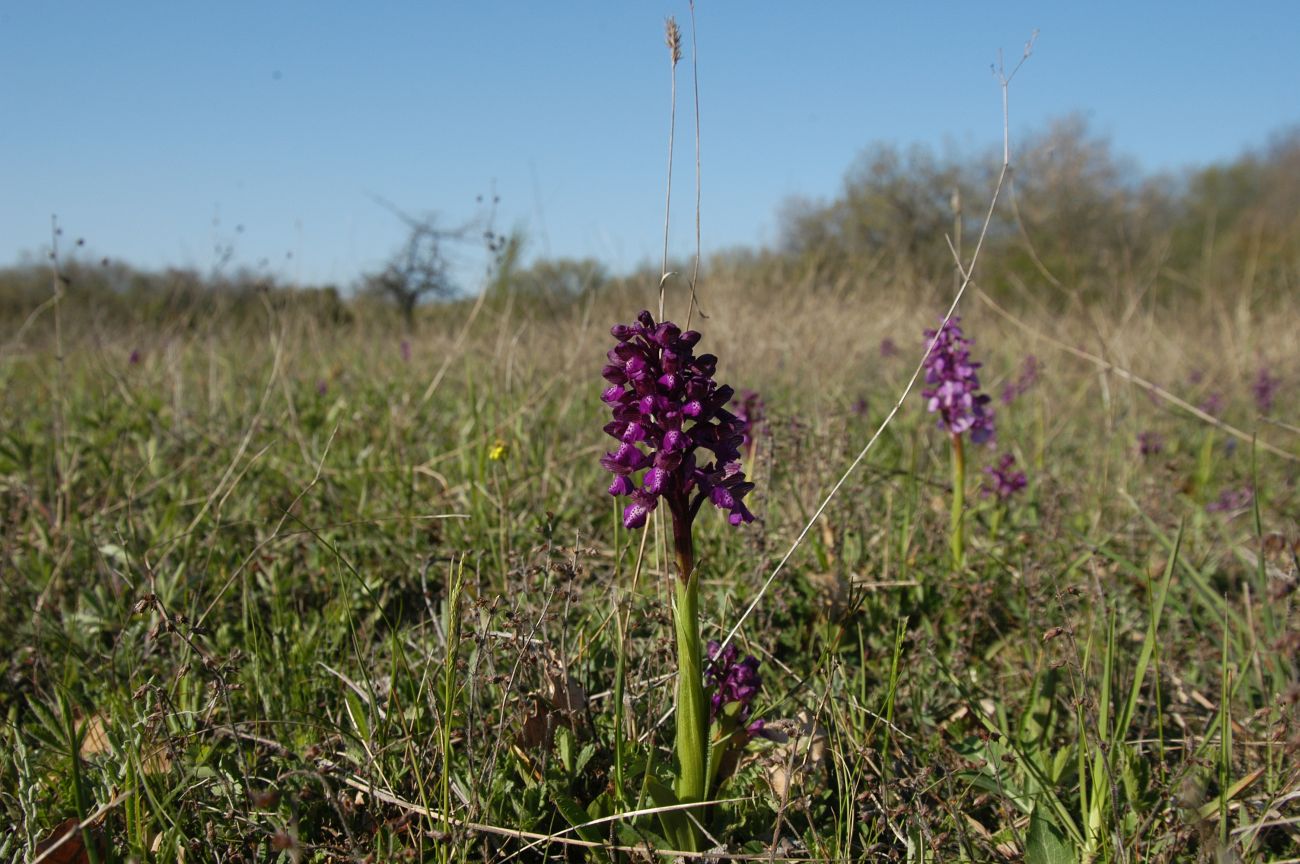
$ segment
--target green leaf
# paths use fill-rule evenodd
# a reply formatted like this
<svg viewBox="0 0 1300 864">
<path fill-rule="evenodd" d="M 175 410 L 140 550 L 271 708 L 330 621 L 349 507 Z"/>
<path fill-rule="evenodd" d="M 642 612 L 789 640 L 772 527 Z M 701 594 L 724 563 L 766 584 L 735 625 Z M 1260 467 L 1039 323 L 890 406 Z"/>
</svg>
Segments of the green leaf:
<svg viewBox="0 0 1300 864">
<path fill-rule="evenodd" d="M 689 820 L 683 810 L 671 810 L 657 813 L 662 829 L 675 849 L 689 851 L 693 841 L 693 834 Z M 646 787 L 656 807 L 673 807 L 680 803 L 675 793 L 666 785 L 654 777 L 647 777 Z"/>
<path fill-rule="evenodd" d="M 1058 828 L 1042 815 L 1037 806 L 1032 814 L 1026 839 L 1025 858 L 1026 864 L 1075 864 L 1079 859 Z"/>
<path fill-rule="evenodd" d="M 350 719 L 357 731 L 360 738 L 364 741 L 369 741 L 370 737 L 369 730 L 369 724 L 366 710 L 358 696 L 352 690 L 344 690 L 345 706 Z"/>
<path fill-rule="evenodd" d="M 571 777 L 574 775 L 574 739 L 572 731 L 569 727 L 559 724 L 555 730 L 555 745 L 566 774 Z"/>
<path fill-rule="evenodd" d="M 559 812 L 576 832 L 580 838 L 587 842 L 600 843 L 605 839 L 598 827 L 588 825 L 591 819 L 587 811 L 578 802 L 565 792 L 557 789 L 552 789 L 552 798 Z"/>
<path fill-rule="evenodd" d="M 580 775 L 590 760 L 595 754 L 597 749 L 595 744 L 586 744 L 579 752 L 575 761 L 573 772 L 572 772 L 575 777 Z"/>
</svg>

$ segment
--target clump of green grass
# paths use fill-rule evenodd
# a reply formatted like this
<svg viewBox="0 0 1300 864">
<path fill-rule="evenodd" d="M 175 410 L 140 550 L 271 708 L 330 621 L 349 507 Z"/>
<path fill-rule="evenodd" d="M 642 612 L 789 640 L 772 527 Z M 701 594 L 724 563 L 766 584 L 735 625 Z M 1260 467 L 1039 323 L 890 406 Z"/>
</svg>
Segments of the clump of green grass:
<svg viewBox="0 0 1300 864">
<path fill-rule="evenodd" d="M 663 531 L 624 533 L 601 490 L 597 357 L 540 346 L 591 344 L 629 297 L 597 298 L 579 321 L 529 320 L 520 308 L 486 306 L 462 340 L 454 306 L 415 340 L 409 364 L 365 328 L 269 317 L 257 331 L 69 341 L 57 397 L 38 331 L 0 363 L 6 424 L 0 444 L 2 618 L 0 790 L 5 857 L 25 858 L 67 818 L 87 823 L 87 848 L 109 860 L 236 857 L 534 859 L 661 844 L 656 818 L 616 816 L 654 807 L 649 773 L 670 762 L 669 544 Z M 971 448 L 972 473 L 1014 451 L 1029 483 L 1011 503 L 971 498 L 963 569 L 950 567 L 945 440 L 917 404 L 905 407 L 743 626 L 740 648 L 763 659 L 765 692 L 755 711 L 785 740 L 751 744 L 702 828 L 729 851 L 800 858 L 1188 860 L 1226 851 L 1257 862 L 1300 855 L 1289 821 L 1296 784 L 1295 556 L 1297 499 L 1294 463 L 1234 437 L 1088 361 L 1039 342 L 1040 380 L 999 413 L 999 452 Z M 710 335 L 721 346 L 761 332 L 736 383 L 763 391 L 768 411 L 755 462 L 754 527 L 738 532 L 701 522 L 700 611 L 704 639 L 725 636 L 837 476 L 900 390 L 906 360 L 879 357 L 880 338 L 919 332 L 927 317 L 853 295 L 822 299 L 794 315 L 780 295 L 729 307 L 730 283 L 715 282 Z M 1194 365 L 1235 384 L 1221 420 L 1294 454 L 1284 427 L 1257 423 L 1249 389 L 1250 365 L 1213 345 L 1239 338 L 1213 321 L 1135 315 L 1116 325 L 1097 354 L 1124 359 L 1124 370 L 1176 392 Z M 1017 325 L 972 307 L 965 325 L 980 337 L 989 391 L 1017 373 L 1026 347 Z M 1096 338 L 1070 319 L 1029 319 L 1033 330 L 1070 346 Z M 1144 459 L 1133 442 L 1147 428 L 1162 432 L 1164 452 Z M 1207 511 L 1224 490 L 1250 486 L 1249 504 Z M 1249 323 L 1287 343 L 1277 314 Z M 57 401 L 65 434 L 50 436 Z M 1272 419 L 1296 425 L 1283 401 Z"/>
</svg>

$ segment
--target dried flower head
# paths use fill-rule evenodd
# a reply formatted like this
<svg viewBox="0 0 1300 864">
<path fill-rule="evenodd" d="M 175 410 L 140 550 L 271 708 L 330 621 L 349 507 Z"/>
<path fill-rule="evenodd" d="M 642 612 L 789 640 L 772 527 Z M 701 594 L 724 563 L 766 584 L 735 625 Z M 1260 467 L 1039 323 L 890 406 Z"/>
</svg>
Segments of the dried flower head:
<svg viewBox="0 0 1300 864">
<path fill-rule="evenodd" d="M 717 358 L 709 353 L 695 357 L 694 348 L 702 336 L 698 331 L 682 332 L 673 322 L 656 323 L 648 311 L 642 311 L 634 324 L 616 325 L 610 330 L 617 342 L 602 373 L 609 385 L 601 397 L 612 408 L 613 420 L 605 426 L 605 432 L 620 442 L 615 451 L 604 455 L 600 464 L 616 476 L 609 488 L 611 495 L 631 497 L 622 519 L 627 528 L 641 527 L 662 498 L 671 509 L 675 520 L 688 528 L 705 499 L 728 513 L 732 525 L 754 520 L 742 499 L 753 488 L 741 469 L 739 449 L 744 439 L 741 420 L 724 408 L 735 393 L 731 387 L 714 382 Z M 643 472 L 639 486 L 634 479 Z"/>
<path fill-rule="evenodd" d="M 680 60 L 682 56 L 680 30 L 674 17 L 665 18 L 665 43 L 670 51 L 671 62 L 675 66 Z"/>
<path fill-rule="evenodd" d="M 990 442 L 994 436 L 993 412 L 988 406 L 990 399 L 986 394 L 979 393 L 980 384 L 976 370 L 982 365 L 970 360 L 969 347 L 973 342 L 963 337 L 958 318 L 953 317 L 938 330 L 925 330 L 926 342 L 935 341 L 924 363 L 927 387 L 922 392 L 929 411 L 940 415 L 939 427 L 957 435 L 970 431 L 971 440 L 976 443 Z"/>
<path fill-rule="evenodd" d="M 998 500 L 1004 502 L 1026 487 L 1027 479 L 1024 472 L 1015 470 L 1016 460 L 1013 454 L 1003 454 L 996 466 L 988 466 L 984 468 L 984 473 L 988 475 L 981 487 L 981 493 L 983 497 L 996 496 Z"/>
</svg>

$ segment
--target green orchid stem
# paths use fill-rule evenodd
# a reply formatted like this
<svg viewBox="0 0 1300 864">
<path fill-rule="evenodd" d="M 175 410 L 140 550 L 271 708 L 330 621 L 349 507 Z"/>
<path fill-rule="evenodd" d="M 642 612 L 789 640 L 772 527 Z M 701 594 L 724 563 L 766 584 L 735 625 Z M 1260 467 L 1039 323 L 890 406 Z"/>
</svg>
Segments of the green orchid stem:
<svg viewBox="0 0 1300 864">
<path fill-rule="evenodd" d="M 950 535 L 953 568 L 958 571 L 962 569 L 964 557 L 964 512 L 965 466 L 963 439 L 960 434 L 951 434 L 952 474 L 953 484 Z"/>
<path fill-rule="evenodd" d="M 698 578 L 694 572 L 689 524 L 682 531 L 675 526 L 679 578 L 676 582 L 674 619 L 678 654 L 678 673 L 676 697 L 676 752 L 679 770 L 675 791 L 678 801 L 684 804 L 707 800 L 708 786 L 708 713 L 703 684 L 703 663 L 698 610 Z M 694 822 L 690 822 L 689 833 L 681 839 L 690 844 L 688 851 L 698 851 L 703 836 Z M 703 815 L 699 812 L 691 812 L 697 820 Z"/>
</svg>

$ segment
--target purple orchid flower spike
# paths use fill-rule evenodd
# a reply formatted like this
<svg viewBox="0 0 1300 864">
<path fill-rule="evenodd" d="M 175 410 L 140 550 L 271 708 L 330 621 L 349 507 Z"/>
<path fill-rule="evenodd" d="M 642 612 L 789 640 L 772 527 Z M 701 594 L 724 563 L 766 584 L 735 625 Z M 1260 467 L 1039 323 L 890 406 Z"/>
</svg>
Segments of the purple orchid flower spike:
<svg viewBox="0 0 1300 864">
<path fill-rule="evenodd" d="M 617 324 L 610 330 L 616 341 L 602 374 L 608 384 L 601 397 L 610 408 L 613 418 L 604 428 L 620 445 L 601 459 L 602 466 L 616 476 L 608 490 L 613 495 L 632 499 L 622 514 L 626 528 L 640 528 L 662 500 L 673 512 L 675 532 L 688 531 L 696 513 L 706 500 L 727 513 L 734 526 L 754 520 L 743 499 L 753 487 L 741 469 L 741 448 L 745 443 L 746 422 L 725 408 L 735 391 L 714 381 L 718 358 L 710 354 L 696 355 L 694 350 L 702 335 L 695 331 L 683 332 L 672 322 L 656 323 L 649 312 L 644 310 L 633 324 Z"/>
<path fill-rule="evenodd" d="M 708 659 L 705 671 L 706 682 L 712 689 L 710 705 L 710 719 L 714 722 L 727 706 L 733 703 L 738 705 L 735 715 L 739 723 L 746 724 L 753 707 L 753 703 L 763 685 L 759 672 L 759 661 L 751 655 L 738 660 L 738 650 L 733 643 L 721 649 L 719 641 L 711 640 L 707 644 L 706 654 Z"/>
<path fill-rule="evenodd" d="M 995 496 L 1001 502 L 1005 502 L 1027 486 L 1027 478 L 1024 472 L 1015 470 L 1016 460 L 1014 454 L 1003 454 L 996 466 L 988 466 L 983 469 L 987 478 L 981 489 L 981 493 L 983 497 Z"/>
<path fill-rule="evenodd" d="M 924 362 L 926 387 L 922 392 L 929 412 L 939 414 L 939 426 L 955 435 L 968 432 L 973 443 L 991 442 L 995 434 L 992 408 L 988 408 L 990 397 L 981 393 L 977 370 L 981 364 L 971 361 L 969 347 L 973 342 L 963 337 L 958 318 L 953 317 L 938 330 L 925 330 L 926 341 L 934 340 L 934 345 Z"/>
<path fill-rule="evenodd" d="M 1282 378 L 1273 374 L 1268 366 L 1261 366 L 1252 385 L 1252 390 L 1256 405 L 1261 414 L 1267 414 L 1271 412 Z"/>
</svg>

